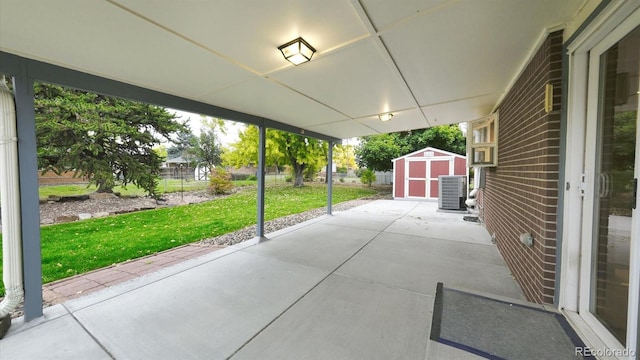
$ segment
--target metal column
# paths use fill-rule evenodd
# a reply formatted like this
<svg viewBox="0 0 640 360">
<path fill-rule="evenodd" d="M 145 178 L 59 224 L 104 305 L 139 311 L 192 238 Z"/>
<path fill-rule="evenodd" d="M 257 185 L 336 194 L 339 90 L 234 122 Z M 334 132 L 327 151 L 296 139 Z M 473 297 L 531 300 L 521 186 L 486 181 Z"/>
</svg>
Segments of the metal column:
<svg viewBox="0 0 640 360">
<path fill-rule="evenodd" d="M 260 239 L 264 237 L 264 209 L 265 187 L 265 161 L 266 139 L 266 130 L 265 126 L 258 126 L 259 135 L 258 148 L 258 152 L 257 181 L 257 231 L 256 236 Z"/>
<path fill-rule="evenodd" d="M 39 206 L 37 152 L 34 102 L 33 81 L 28 74 L 27 65 L 23 63 L 21 74 L 14 74 L 13 82 L 16 110 L 18 143 L 19 175 L 21 218 L 24 279 L 24 317 L 27 322 L 43 315 L 42 299 L 42 273 L 41 256 L 40 219 Z"/>
<path fill-rule="evenodd" d="M 329 140 L 328 145 L 328 155 L 327 153 L 328 162 L 326 174 L 327 174 L 327 187 L 328 191 L 327 202 L 327 214 L 332 215 L 332 172 L 333 146 L 333 142 Z"/>
</svg>

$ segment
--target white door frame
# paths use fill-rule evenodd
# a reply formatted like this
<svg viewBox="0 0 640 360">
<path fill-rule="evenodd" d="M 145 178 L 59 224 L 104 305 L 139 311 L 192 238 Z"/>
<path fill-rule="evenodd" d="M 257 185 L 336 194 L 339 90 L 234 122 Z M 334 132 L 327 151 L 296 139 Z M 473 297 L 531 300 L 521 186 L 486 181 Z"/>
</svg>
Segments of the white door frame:
<svg viewBox="0 0 640 360">
<path fill-rule="evenodd" d="M 599 348 L 620 349 L 621 345 L 588 310 L 590 302 L 593 218 L 593 206 L 596 196 L 594 187 L 595 151 L 591 147 L 595 142 L 597 131 L 598 91 L 588 91 L 589 86 L 597 86 L 599 79 L 599 55 L 631 31 L 640 24 L 640 10 L 637 2 L 633 0 L 612 3 L 569 46 L 569 83 L 567 121 L 567 151 L 565 170 L 567 184 L 565 184 L 566 193 L 563 213 L 564 217 L 559 306 L 567 313 L 569 319 L 587 339 L 592 347 Z M 640 292 L 640 251 L 637 240 L 631 242 L 629 302 L 627 340 L 627 349 L 632 353 L 637 353 L 638 319 L 638 308 Z M 638 214 L 634 211 L 634 221 L 632 231 L 632 239 L 636 239 L 640 233 Z M 640 163 L 640 141 L 636 142 L 636 164 Z M 640 169 L 636 165 L 636 178 Z"/>
<path fill-rule="evenodd" d="M 431 165 L 432 161 L 449 161 L 449 175 L 454 175 L 455 166 L 455 158 L 452 156 L 435 156 L 433 157 L 409 157 L 405 158 L 405 198 L 421 199 L 421 197 L 409 196 L 409 180 L 425 180 L 425 199 L 434 200 L 438 198 L 431 195 L 430 185 L 432 180 L 438 180 L 438 178 L 431 178 Z M 409 163 L 412 161 L 417 161 L 426 162 L 426 171 L 424 179 L 416 177 L 409 178 Z"/>
</svg>

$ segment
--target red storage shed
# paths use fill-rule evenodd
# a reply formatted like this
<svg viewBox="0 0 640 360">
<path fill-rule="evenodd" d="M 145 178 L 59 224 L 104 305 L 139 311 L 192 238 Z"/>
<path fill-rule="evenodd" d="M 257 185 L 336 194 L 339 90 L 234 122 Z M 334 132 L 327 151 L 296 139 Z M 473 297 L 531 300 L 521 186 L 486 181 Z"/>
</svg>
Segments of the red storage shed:
<svg viewBox="0 0 640 360">
<path fill-rule="evenodd" d="M 443 175 L 467 175 L 467 161 L 465 156 L 430 147 L 393 159 L 393 195 L 394 199 L 423 199 L 434 200 L 438 199 L 438 176 Z"/>
</svg>

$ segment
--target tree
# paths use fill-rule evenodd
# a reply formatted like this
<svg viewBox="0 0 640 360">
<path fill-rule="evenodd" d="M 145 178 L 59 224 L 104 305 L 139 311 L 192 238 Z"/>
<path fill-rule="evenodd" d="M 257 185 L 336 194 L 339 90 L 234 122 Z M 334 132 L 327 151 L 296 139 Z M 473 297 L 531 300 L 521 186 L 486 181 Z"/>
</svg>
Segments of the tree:
<svg viewBox="0 0 640 360">
<path fill-rule="evenodd" d="M 258 143 L 259 135 L 257 126 L 250 125 L 238 134 L 239 140 L 231 145 L 221 156 L 223 165 L 238 168 L 242 166 L 256 166 L 258 161 Z M 270 131 L 267 131 L 265 161 L 267 166 L 277 166 L 282 165 L 283 159 L 283 155 L 277 149 L 277 145 L 271 136 Z"/>
<path fill-rule="evenodd" d="M 211 194 L 217 194 L 215 195 L 225 194 L 231 192 L 234 186 L 232 182 L 231 174 L 227 173 L 222 167 L 212 168 L 209 181 L 208 190 Z"/>
<path fill-rule="evenodd" d="M 294 186 L 303 186 L 305 170 L 310 174 L 314 174 L 327 164 L 327 154 L 328 150 L 327 143 L 317 139 L 305 137 L 300 135 L 278 130 L 268 130 L 277 147 L 277 152 L 281 154 L 283 158 L 287 160 L 292 169 L 292 174 L 294 178 Z"/>
<path fill-rule="evenodd" d="M 278 166 L 286 163 L 291 166 L 292 174 L 295 179 L 294 186 L 303 186 L 304 171 L 316 171 L 326 164 L 327 144 L 320 140 L 269 128 L 266 133 L 266 149 L 265 158 L 266 166 Z M 232 149 L 223 154 L 224 164 L 237 167 L 257 164 L 258 156 L 258 127 L 250 126 L 238 135 L 240 140 L 232 145 Z"/>
<path fill-rule="evenodd" d="M 166 146 L 163 144 L 153 147 L 153 149 L 156 153 L 161 159 L 166 160 L 168 156 L 168 154 Z"/>
<path fill-rule="evenodd" d="M 355 154 L 355 150 L 353 145 L 346 145 L 338 144 L 334 147 L 333 158 L 337 168 L 342 168 L 347 170 L 356 168 Z"/>
<path fill-rule="evenodd" d="M 363 184 L 367 184 L 369 188 L 376 179 L 376 175 L 374 171 L 370 169 L 366 169 L 361 173 L 360 178 L 360 179 Z"/>
<path fill-rule="evenodd" d="M 168 138 L 175 132 L 184 129 L 184 125 L 176 121 L 174 116 L 161 107 L 42 83 L 36 83 L 34 87 L 39 168 L 44 171 L 51 170 L 57 173 L 68 171 L 74 171 L 81 176 L 88 176 L 91 184 L 96 184 L 99 192 L 112 192 L 113 187 L 118 183 L 124 185 L 131 183 L 143 189 L 150 195 L 155 195 L 162 159 L 152 148 Z"/>
<path fill-rule="evenodd" d="M 172 159 L 180 157 L 188 157 L 191 153 L 192 149 L 198 146 L 198 138 L 193 134 L 191 128 L 186 126 L 175 133 L 175 139 L 171 140 L 173 146 L 169 147 L 167 151 L 168 153 L 168 159 Z"/>
<path fill-rule="evenodd" d="M 202 115 L 202 120 L 201 122 L 203 126 L 200 135 L 197 139 L 195 146 L 188 150 L 189 155 L 193 157 L 198 164 L 205 167 L 210 170 L 216 166 L 221 164 L 222 158 L 221 160 L 222 149 L 218 135 L 218 132 L 225 134 L 225 124 L 223 119 L 209 119 Z"/>
<path fill-rule="evenodd" d="M 428 147 L 432 147 L 462 155 L 466 154 L 466 139 L 464 135 L 457 124 L 432 127 L 425 129 L 397 133 L 399 145 L 402 147 L 402 155 Z"/>
<path fill-rule="evenodd" d="M 356 149 L 356 161 L 360 167 L 364 167 L 376 171 L 387 171 L 391 170 L 392 166 L 391 160 L 400 156 L 402 150 L 399 144 L 396 143 L 397 136 L 393 134 L 381 134 L 362 137 L 360 143 Z"/>
<path fill-rule="evenodd" d="M 429 146 L 459 154 L 466 154 L 466 139 L 457 124 L 452 125 L 445 125 L 425 129 L 385 134 L 373 135 L 360 138 L 360 143 L 356 149 L 356 160 L 359 166 L 368 168 L 377 171 L 388 171 L 392 169 L 392 159 L 424 148 Z"/>
</svg>

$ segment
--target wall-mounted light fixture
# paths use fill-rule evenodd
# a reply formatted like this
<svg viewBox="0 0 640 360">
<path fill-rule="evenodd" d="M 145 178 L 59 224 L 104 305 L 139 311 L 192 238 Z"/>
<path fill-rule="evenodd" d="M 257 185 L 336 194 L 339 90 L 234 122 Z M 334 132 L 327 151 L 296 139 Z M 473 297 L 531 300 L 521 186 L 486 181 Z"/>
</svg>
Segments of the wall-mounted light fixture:
<svg viewBox="0 0 640 360">
<path fill-rule="evenodd" d="M 545 85 L 544 109 L 547 114 L 553 110 L 553 85 L 549 83 Z"/>
<path fill-rule="evenodd" d="M 393 115 L 392 113 L 384 113 L 386 114 L 382 114 L 378 115 L 379 119 L 384 122 L 388 121 L 392 119 Z"/>
<path fill-rule="evenodd" d="M 301 37 L 298 38 L 278 47 L 278 48 L 282 53 L 285 59 L 294 64 L 294 65 L 298 65 L 305 62 L 310 61 L 313 55 L 317 51 Z"/>
</svg>

